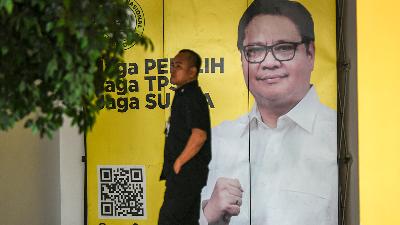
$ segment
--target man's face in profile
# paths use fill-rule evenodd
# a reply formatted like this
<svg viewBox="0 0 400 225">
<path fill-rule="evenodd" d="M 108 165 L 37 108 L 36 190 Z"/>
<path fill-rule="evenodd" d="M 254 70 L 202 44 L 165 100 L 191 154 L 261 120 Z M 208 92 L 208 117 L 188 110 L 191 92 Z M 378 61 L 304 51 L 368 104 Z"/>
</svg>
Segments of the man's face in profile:
<svg viewBox="0 0 400 225">
<path fill-rule="evenodd" d="M 178 87 L 183 85 L 189 82 L 195 78 L 196 74 L 196 69 L 191 64 L 186 53 L 177 53 L 172 62 L 171 69 L 171 83 L 177 85 Z"/>
<path fill-rule="evenodd" d="M 258 104 L 269 103 L 280 105 L 296 103 L 302 99 L 309 89 L 311 73 L 314 65 L 314 46 L 312 42 L 307 53 L 305 44 L 301 43 L 301 36 L 295 25 L 291 20 L 284 16 L 266 15 L 258 15 L 251 20 L 245 30 L 245 38 L 242 46 L 255 45 L 269 46 L 284 42 L 299 43 L 293 47 L 295 53 L 293 58 L 285 61 L 277 60 L 273 55 L 270 49 L 264 60 L 258 63 L 249 63 L 246 59 L 243 50 L 241 59 L 245 80 L 249 89 L 255 98 Z M 284 52 L 286 47 L 281 48 L 275 48 L 276 52 L 280 51 L 282 48 Z"/>
</svg>

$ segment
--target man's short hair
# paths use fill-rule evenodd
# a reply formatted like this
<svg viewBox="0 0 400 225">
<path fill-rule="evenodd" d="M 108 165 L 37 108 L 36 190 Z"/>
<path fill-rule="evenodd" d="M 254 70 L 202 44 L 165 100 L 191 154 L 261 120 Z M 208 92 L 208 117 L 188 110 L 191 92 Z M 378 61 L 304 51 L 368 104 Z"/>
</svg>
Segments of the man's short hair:
<svg viewBox="0 0 400 225">
<path fill-rule="evenodd" d="M 303 5 L 298 2 L 285 0 L 255 0 L 246 10 L 241 18 L 239 22 L 238 29 L 238 36 L 237 45 L 238 49 L 242 49 L 245 36 L 245 30 L 248 25 L 252 19 L 258 15 L 270 15 L 283 16 L 288 18 L 294 23 L 300 34 L 303 41 L 308 49 L 310 42 L 315 40 L 314 31 L 314 23 L 312 17 L 310 13 Z"/>
<path fill-rule="evenodd" d="M 202 61 L 201 56 L 200 58 L 199 54 L 192 50 L 188 49 L 183 49 L 178 52 L 180 53 L 184 53 L 188 55 L 188 59 L 191 63 L 194 67 L 195 66 L 197 70 L 196 75 L 198 76 L 200 69 Z"/>
</svg>

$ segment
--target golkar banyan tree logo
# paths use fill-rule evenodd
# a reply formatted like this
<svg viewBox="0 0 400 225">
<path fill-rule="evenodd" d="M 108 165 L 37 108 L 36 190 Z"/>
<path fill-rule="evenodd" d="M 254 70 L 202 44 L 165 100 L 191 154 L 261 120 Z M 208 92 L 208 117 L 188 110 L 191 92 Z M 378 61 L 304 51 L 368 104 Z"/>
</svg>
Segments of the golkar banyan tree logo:
<svg viewBox="0 0 400 225">
<path fill-rule="evenodd" d="M 126 27 L 129 29 L 133 31 L 140 36 L 143 34 L 145 24 L 145 20 L 143 11 L 138 3 L 134 0 L 126 0 L 127 7 L 128 21 L 127 20 L 128 24 L 132 27 Z M 135 41 L 129 44 L 128 43 L 127 39 L 122 39 L 119 41 L 123 46 L 125 51 L 126 50 L 130 48 L 136 44 L 136 42 Z M 113 33 L 109 33 L 104 35 L 106 36 L 104 37 L 109 38 L 113 36 Z M 116 24 L 120 25 L 120 23 L 117 19 L 115 22 Z"/>
<path fill-rule="evenodd" d="M 126 2 L 129 7 L 128 11 L 129 19 L 131 20 L 132 28 L 137 34 L 142 35 L 144 30 L 145 23 L 145 19 L 143 11 L 139 4 L 134 0 L 127 0 Z M 125 50 L 126 50 L 137 44 L 134 42 L 130 44 L 127 43 L 127 40 L 123 40 L 123 45 Z"/>
</svg>

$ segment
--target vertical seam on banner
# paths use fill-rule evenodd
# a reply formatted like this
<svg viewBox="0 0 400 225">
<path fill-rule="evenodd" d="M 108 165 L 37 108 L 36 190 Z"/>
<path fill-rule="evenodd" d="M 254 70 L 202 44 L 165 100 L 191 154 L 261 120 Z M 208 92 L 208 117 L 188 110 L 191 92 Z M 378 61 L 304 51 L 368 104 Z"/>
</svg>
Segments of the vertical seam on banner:
<svg viewBox="0 0 400 225">
<path fill-rule="evenodd" d="M 250 212 L 249 219 L 250 225 L 251 225 L 252 217 L 252 185 L 251 166 L 251 127 L 250 129 L 251 124 L 251 120 L 250 116 L 248 116 L 248 136 L 249 134 L 248 143 L 248 147 L 249 165 L 249 208 L 249 214 Z M 250 93 L 249 88 L 250 84 L 249 79 L 250 72 L 249 71 L 249 61 L 247 64 L 247 85 L 248 83 L 247 92 L 247 105 L 248 115 L 251 115 L 250 114 Z"/>
<path fill-rule="evenodd" d="M 249 135 L 248 142 L 248 147 L 249 167 L 249 215 L 249 224 L 251 225 L 252 223 L 252 184 L 251 165 L 251 123 L 251 119 L 248 115 L 248 134 Z M 250 75 L 249 66 L 250 68 L 249 61 L 247 64 L 247 105 L 248 114 L 249 116 L 250 114 L 250 90 L 249 92 L 250 86 L 249 77 Z M 247 0 L 247 2 L 246 9 L 249 5 L 249 1 Z"/>
<path fill-rule="evenodd" d="M 248 145 L 249 151 L 249 199 L 250 197 L 249 206 L 249 215 L 250 213 L 249 224 L 251 225 L 252 211 L 251 204 L 252 206 L 252 190 L 251 185 L 252 187 L 251 170 L 251 132 L 250 134 L 251 128 L 251 119 L 252 118 L 248 117 L 248 121 L 249 123 L 248 127 L 249 137 L 249 141 Z M 248 111 L 247 115 L 250 115 L 250 66 L 248 61 L 247 64 L 247 111 Z M 250 7 L 249 6 L 249 0 L 247 0 L 247 3 L 246 8 Z"/>
<path fill-rule="evenodd" d="M 252 184 L 251 165 L 251 131 L 251 119 L 252 118 L 248 117 L 248 133 L 249 137 L 248 140 L 248 144 L 249 164 L 249 215 L 249 224 L 251 225 L 252 223 Z M 250 66 L 248 61 L 247 66 L 247 104 L 248 116 L 250 112 L 250 84 L 249 80 L 250 72 L 249 68 Z M 249 0 L 247 0 L 246 10 L 248 8 L 249 4 Z"/>
<path fill-rule="evenodd" d="M 165 0 L 162 0 L 162 41 L 163 45 L 162 50 L 163 57 L 165 57 L 165 26 L 164 22 L 165 18 Z"/>
<path fill-rule="evenodd" d="M 165 0 L 162 0 L 162 57 L 165 58 L 165 21 L 164 23 L 165 17 Z M 163 87 L 163 91 L 164 101 L 166 104 L 167 100 L 167 95 L 166 97 L 167 92 L 167 90 L 166 92 L 167 87 Z M 166 119 L 167 121 L 166 114 L 166 106 L 163 110 L 164 121 L 163 119 L 164 126 L 166 126 Z M 171 67 L 170 65 L 169 72 L 171 73 L 170 69 Z"/>
</svg>

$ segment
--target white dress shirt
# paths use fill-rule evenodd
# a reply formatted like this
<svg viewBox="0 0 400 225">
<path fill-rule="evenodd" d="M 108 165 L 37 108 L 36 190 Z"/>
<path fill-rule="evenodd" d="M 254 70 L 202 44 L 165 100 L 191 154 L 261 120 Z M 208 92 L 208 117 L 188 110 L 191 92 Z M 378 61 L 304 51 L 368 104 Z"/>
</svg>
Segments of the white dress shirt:
<svg viewBox="0 0 400 225">
<path fill-rule="evenodd" d="M 251 212 L 251 225 L 338 225 L 338 184 L 336 112 L 320 103 L 314 88 L 312 86 L 306 96 L 289 112 L 278 119 L 276 128 L 270 128 L 262 122 L 257 106 L 254 106 L 251 112 L 234 121 L 226 121 L 212 130 L 212 159 L 209 165 L 210 172 L 207 183 L 202 192 L 202 201 L 209 199 L 213 191 L 217 178 L 222 177 L 237 178 L 244 189 L 243 198 L 240 214 L 231 218 L 230 225 L 250 225 L 250 210 Z M 208 224 L 201 211 L 200 224 Z M 252 160 L 249 164 L 249 155 Z"/>
</svg>

